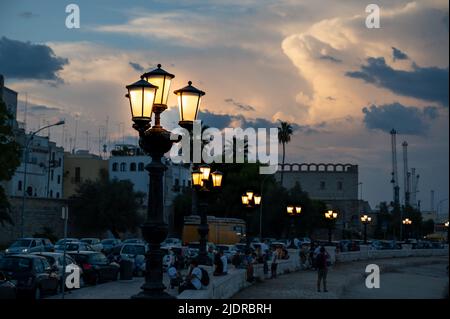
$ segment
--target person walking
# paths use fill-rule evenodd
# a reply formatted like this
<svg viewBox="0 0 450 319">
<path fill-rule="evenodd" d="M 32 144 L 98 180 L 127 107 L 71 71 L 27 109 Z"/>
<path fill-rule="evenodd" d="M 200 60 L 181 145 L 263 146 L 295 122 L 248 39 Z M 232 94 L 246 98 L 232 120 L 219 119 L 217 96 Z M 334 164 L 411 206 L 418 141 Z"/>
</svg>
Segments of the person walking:
<svg viewBox="0 0 450 319">
<path fill-rule="evenodd" d="M 321 292 L 321 282 L 323 282 L 323 286 L 324 292 L 328 292 L 327 287 L 327 280 L 328 264 L 329 255 L 325 248 L 321 245 L 320 250 L 320 251 L 316 258 L 316 266 L 318 273 L 317 286 L 318 292 Z"/>
</svg>

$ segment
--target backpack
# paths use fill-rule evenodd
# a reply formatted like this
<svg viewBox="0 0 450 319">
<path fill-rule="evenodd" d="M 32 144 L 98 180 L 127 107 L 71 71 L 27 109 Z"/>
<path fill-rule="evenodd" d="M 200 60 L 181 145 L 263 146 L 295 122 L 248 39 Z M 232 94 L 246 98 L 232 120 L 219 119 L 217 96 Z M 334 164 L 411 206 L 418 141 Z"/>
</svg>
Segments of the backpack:
<svg viewBox="0 0 450 319">
<path fill-rule="evenodd" d="M 202 276 L 201 281 L 202 286 L 208 286 L 210 281 L 209 275 L 207 271 L 203 268 L 200 268 L 201 272 L 202 272 Z"/>
</svg>

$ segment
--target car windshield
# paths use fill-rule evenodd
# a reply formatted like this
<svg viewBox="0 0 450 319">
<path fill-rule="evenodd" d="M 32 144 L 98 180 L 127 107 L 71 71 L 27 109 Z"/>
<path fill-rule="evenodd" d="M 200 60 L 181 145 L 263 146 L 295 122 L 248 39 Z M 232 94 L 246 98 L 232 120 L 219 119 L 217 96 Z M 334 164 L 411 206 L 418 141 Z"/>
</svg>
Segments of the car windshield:
<svg viewBox="0 0 450 319">
<path fill-rule="evenodd" d="M 77 241 L 76 239 L 72 239 L 68 238 L 69 239 L 61 239 L 56 242 L 56 245 L 63 245 L 65 241 L 66 242 L 70 242 Z"/>
<path fill-rule="evenodd" d="M 30 269 L 31 267 L 31 260 L 27 258 L 1 258 L 0 261 L 0 270 L 7 271 L 12 271 L 16 272 L 26 271 Z"/>
<path fill-rule="evenodd" d="M 112 239 L 105 239 L 107 240 L 103 240 L 102 243 L 103 244 L 112 244 L 116 241 Z"/>
<path fill-rule="evenodd" d="M 92 239 L 83 239 L 80 241 L 88 244 L 92 244 L 94 240 Z"/>
<path fill-rule="evenodd" d="M 125 254 L 140 255 L 144 255 L 145 253 L 145 248 L 144 246 L 136 245 L 125 245 L 123 248 L 122 253 Z"/>
<path fill-rule="evenodd" d="M 78 250 L 80 249 L 80 245 L 76 243 L 67 243 L 66 246 L 66 250 Z"/>
<path fill-rule="evenodd" d="M 16 247 L 29 247 L 31 242 L 31 240 L 27 239 L 21 239 L 16 241 L 10 246 L 11 248 Z"/>
<path fill-rule="evenodd" d="M 89 262 L 93 264 L 108 264 L 107 259 L 103 254 L 99 253 L 97 254 L 93 254 L 89 256 Z"/>
</svg>

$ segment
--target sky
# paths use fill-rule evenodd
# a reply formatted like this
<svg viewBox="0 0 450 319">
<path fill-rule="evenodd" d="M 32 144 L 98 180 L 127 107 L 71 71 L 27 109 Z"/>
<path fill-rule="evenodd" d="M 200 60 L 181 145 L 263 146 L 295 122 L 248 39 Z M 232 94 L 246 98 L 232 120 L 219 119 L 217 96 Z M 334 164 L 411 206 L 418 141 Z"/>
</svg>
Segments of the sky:
<svg viewBox="0 0 450 319">
<path fill-rule="evenodd" d="M 286 150 L 286 162 L 352 163 L 358 165 L 363 196 L 374 208 L 379 202 L 392 200 L 390 130 L 397 129 L 397 152 L 400 187 L 403 191 L 402 141 L 408 141 L 409 168 L 414 167 L 420 176 L 418 198 L 424 211 L 430 208 L 430 191 L 435 190 L 435 207 L 442 199 L 441 212 L 448 213 L 449 168 L 449 9 L 447 0 L 384 0 L 368 2 L 357 0 L 337 1 L 277 0 L 195 0 L 63 1 L 0 0 L 0 73 L 4 74 L 7 86 L 19 92 L 18 121 L 26 120 L 27 130 L 33 130 L 46 123 L 65 118 L 67 125 L 50 130 L 51 138 L 68 149 L 75 147 L 97 152 L 107 133 L 111 141 L 137 143 L 136 133 L 131 127 L 129 107 L 125 98 L 125 85 L 135 82 L 141 74 L 161 63 L 164 69 L 176 75 L 172 90 L 185 86 L 188 80 L 205 92 L 199 118 L 212 127 L 276 127 L 279 120 L 288 121 L 294 125 L 294 135 Z M 376 3 L 381 9 L 379 30 L 366 28 L 366 5 Z M 76 3 L 80 9 L 80 29 L 66 29 L 66 5 Z M 169 109 L 163 115 L 163 125 L 173 129 L 178 121 L 175 94 L 169 98 Z"/>
</svg>

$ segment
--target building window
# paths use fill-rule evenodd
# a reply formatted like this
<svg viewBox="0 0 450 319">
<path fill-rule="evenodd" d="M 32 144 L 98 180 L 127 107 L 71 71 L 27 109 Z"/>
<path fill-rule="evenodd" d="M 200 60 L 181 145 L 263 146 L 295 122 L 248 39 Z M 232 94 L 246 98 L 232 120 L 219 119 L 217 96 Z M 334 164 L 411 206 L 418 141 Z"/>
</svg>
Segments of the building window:
<svg viewBox="0 0 450 319">
<path fill-rule="evenodd" d="M 139 164 L 138 162 L 138 171 L 144 171 L 144 163 L 140 162 Z"/>
<path fill-rule="evenodd" d="M 80 167 L 76 167 L 75 170 L 75 182 L 78 183 L 81 181 L 81 169 Z"/>
<path fill-rule="evenodd" d="M 113 163 L 112 167 L 112 171 L 117 171 L 118 169 L 118 163 Z"/>
<path fill-rule="evenodd" d="M 51 176 L 50 177 L 52 182 L 54 179 L 54 170 L 51 170 L 50 174 Z"/>
<path fill-rule="evenodd" d="M 33 190 L 31 186 L 28 186 L 27 189 L 26 193 L 30 196 L 32 196 L 33 192 Z"/>
<path fill-rule="evenodd" d="M 320 181 L 320 190 L 325 190 L 326 186 L 325 181 Z"/>
<path fill-rule="evenodd" d="M 343 182 L 342 181 L 338 181 L 337 184 L 337 189 L 339 190 L 343 190 Z"/>
<path fill-rule="evenodd" d="M 125 164 L 124 162 L 120 164 L 120 171 L 124 172 L 125 170 L 126 172 L 126 162 Z"/>
<path fill-rule="evenodd" d="M 22 181 L 19 181 L 18 184 L 18 191 L 22 191 Z"/>
<path fill-rule="evenodd" d="M 59 198 L 60 196 L 59 192 L 56 193 L 56 198 Z"/>
<path fill-rule="evenodd" d="M 136 163 L 131 163 L 130 166 L 130 171 L 136 171 Z"/>
<path fill-rule="evenodd" d="M 60 157 L 58 161 L 58 166 L 61 167 L 62 161 L 62 160 Z"/>
<path fill-rule="evenodd" d="M 59 174 L 57 177 L 57 184 L 60 184 L 61 182 L 61 177 Z"/>
<path fill-rule="evenodd" d="M 50 195 L 51 199 L 53 196 L 53 192 L 54 191 L 50 190 Z"/>
</svg>

